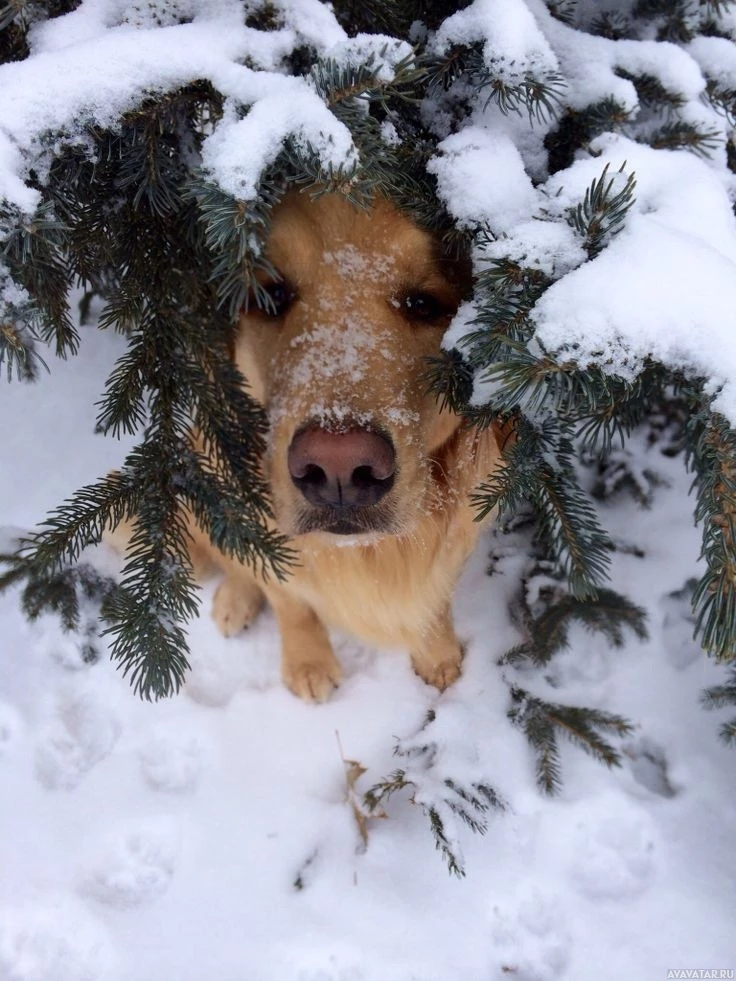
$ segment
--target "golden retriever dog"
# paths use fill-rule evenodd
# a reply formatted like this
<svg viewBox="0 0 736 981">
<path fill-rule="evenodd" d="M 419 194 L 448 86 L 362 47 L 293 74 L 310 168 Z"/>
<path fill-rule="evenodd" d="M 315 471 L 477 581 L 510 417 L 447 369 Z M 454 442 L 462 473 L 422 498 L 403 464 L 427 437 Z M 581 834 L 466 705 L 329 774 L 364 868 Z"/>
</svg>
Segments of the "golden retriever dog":
<svg viewBox="0 0 736 981">
<path fill-rule="evenodd" d="M 281 628 L 281 676 L 290 690 L 305 700 L 324 701 L 341 679 L 341 668 L 330 643 L 328 628 L 337 627 L 372 645 L 407 648 L 417 675 L 441 691 L 459 677 L 463 650 L 454 630 L 450 606 L 456 580 L 481 531 L 468 494 L 497 466 L 500 455 L 494 430 L 470 430 L 459 416 L 441 409 L 426 385 L 427 358 L 440 353 L 441 339 L 461 299 L 462 289 L 432 238 L 386 201 L 379 198 L 370 210 L 359 210 L 335 193 L 315 198 L 292 191 L 275 210 L 266 253 L 279 278 L 262 282 L 272 301 L 268 311 L 251 304 L 241 316 L 234 357 L 254 396 L 265 408 L 270 423 L 265 468 L 278 529 L 289 536 L 299 559 L 285 582 L 257 579 L 253 571 L 216 551 L 204 533 L 193 527 L 192 560 L 198 576 L 213 564 L 225 575 L 214 597 L 213 617 L 221 633 L 234 636 L 254 619 L 266 598 Z"/>
</svg>

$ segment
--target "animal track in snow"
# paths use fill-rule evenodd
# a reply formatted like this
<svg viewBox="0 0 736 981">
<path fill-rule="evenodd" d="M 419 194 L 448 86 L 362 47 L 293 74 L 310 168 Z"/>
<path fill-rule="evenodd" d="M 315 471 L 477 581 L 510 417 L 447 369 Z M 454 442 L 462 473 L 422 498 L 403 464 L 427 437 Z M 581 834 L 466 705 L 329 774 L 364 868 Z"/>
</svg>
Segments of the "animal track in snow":
<svg viewBox="0 0 736 981">
<path fill-rule="evenodd" d="M 691 606 L 692 596 L 696 581 L 691 579 L 680 590 L 670 593 L 661 600 L 660 605 L 662 612 L 662 631 L 666 642 L 664 648 L 670 662 L 676 669 L 683 670 L 702 656 L 700 645 L 694 640 L 695 622 Z"/>
<path fill-rule="evenodd" d="M 515 898 L 508 906 L 497 906 L 492 909 L 491 936 L 493 947 L 492 961 L 493 972 L 488 976 L 497 980 L 512 978 L 516 981 L 553 981 L 560 976 L 567 966 L 571 941 L 558 910 L 558 900 L 535 891 Z"/>
<path fill-rule="evenodd" d="M 0 978 L 4 981 L 106 981 L 112 977 L 112 949 L 103 927 L 76 901 L 65 898 L 0 910 Z"/>
<path fill-rule="evenodd" d="M 167 820 L 151 820 L 138 825 L 125 827 L 106 837 L 81 877 L 80 887 L 83 892 L 103 903 L 119 907 L 130 908 L 152 903 L 168 889 L 178 861 L 180 846 L 178 832 Z"/>
<path fill-rule="evenodd" d="M 629 743 L 625 748 L 625 754 L 631 761 L 630 767 L 632 775 L 639 784 L 652 792 L 668 798 L 675 796 L 677 789 L 670 779 L 668 762 L 665 750 L 653 740 L 645 736 Z"/>
<path fill-rule="evenodd" d="M 60 704 L 55 717 L 42 731 L 36 746 L 36 774 L 41 783 L 49 789 L 70 789 L 75 788 L 90 769 L 109 755 L 121 732 L 121 726 L 117 717 L 111 713 L 110 707 L 102 704 L 90 695 L 82 694 L 64 701 Z"/>
<path fill-rule="evenodd" d="M 6 702 L 0 700 L 0 759 L 10 754 L 15 744 L 18 740 L 22 732 L 23 726 L 22 720 L 20 714 L 13 706 Z"/>
<path fill-rule="evenodd" d="M 154 733 L 145 746 L 140 750 L 139 757 L 142 773 L 146 781 L 152 789 L 166 792 L 181 793 L 194 791 L 198 785 L 203 767 L 203 747 L 196 737 L 183 735 L 177 732 L 160 731 Z"/>
<path fill-rule="evenodd" d="M 85 617 L 83 625 L 71 632 L 65 630 L 56 615 L 49 613 L 40 616 L 31 626 L 31 634 L 36 649 L 42 657 L 52 661 L 67 672 L 78 672 L 89 668 L 92 662 L 89 658 L 90 645 L 98 634 L 95 628 L 96 618 Z"/>
<path fill-rule="evenodd" d="M 657 835 L 652 820 L 646 812 L 614 799 L 597 801 L 596 813 L 579 821 L 571 840 L 572 856 L 570 867 L 573 884 L 581 894 L 589 898 L 622 899 L 640 894 L 650 886 L 655 871 L 656 845 Z"/>
</svg>

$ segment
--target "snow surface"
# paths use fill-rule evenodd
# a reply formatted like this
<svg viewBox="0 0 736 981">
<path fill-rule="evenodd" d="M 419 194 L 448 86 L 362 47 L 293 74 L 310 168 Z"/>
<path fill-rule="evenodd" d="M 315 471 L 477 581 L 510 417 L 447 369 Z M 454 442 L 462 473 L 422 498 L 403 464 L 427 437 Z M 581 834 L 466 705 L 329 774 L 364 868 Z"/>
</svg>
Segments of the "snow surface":
<svg viewBox="0 0 736 981">
<path fill-rule="evenodd" d="M 507 609 L 518 593 L 528 540 L 522 532 L 485 537 L 465 572 L 455 600 L 455 618 L 468 652 L 461 680 L 441 696 L 412 674 L 406 653 L 368 650 L 346 637 L 334 638 L 347 676 L 329 704 L 303 705 L 279 684 L 277 628 L 267 613 L 243 636 L 221 639 L 207 615 L 214 587 L 203 589 L 203 616 L 190 627 L 193 670 L 181 696 L 158 704 L 142 703 L 107 660 L 85 665 L 75 642 L 50 617 L 30 626 L 19 612 L 17 591 L 0 597 L 0 972 L 1 981 L 345 981 L 614 981 L 665 978 L 669 969 L 736 967 L 733 909 L 736 887 L 734 755 L 715 735 L 724 713 L 704 713 L 697 700 L 702 687 L 722 680 L 724 671 L 702 655 L 692 640 L 686 600 L 673 596 L 697 570 L 698 541 L 680 463 L 638 443 L 637 467 L 658 472 L 671 486 L 657 488 L 653 510 L 642 511 L 625 497 L 603 507 L 603 519 L 622 548 L 614 557 L 613 585 L 647 606 L 651 640 L 612 651 L 601 638 L 577 629 L 545 673 L 498 668 L 496 659 L 520 638 Z M 32 524 L 72 489 L 121 461 L 125 446 L 93 434 L 93 403 L 121 346 L 120 338 L 86 327 L 79 358 L 52 364 L 52 374 L 35 385 L 0 386 L 0 408 L 6 421 L 0 477 L 0 520 L 4 539 Z M 367 767 L 356 788 L 361 793 L 397 767 L 396 740 L 413 741 L 430 707 L 437 719 L 426 732 L 438 745 L 423 796 L 446 777 L 489 782 L 509 803 L 507 814 L 491 817 L 485 837 L 454 827 L 468 873 L 463 881 L 450 876 L 434 845 L 425 816 L 404 795 L 390 801 L 387 819 L 370 820 L 365 850 L 349 803 L 344 758 Z M 565 790 L 550 800 L 536 790 L 531 749 L 506 716 L 510 680 L 550 699 L 623 713 L 636 724 L 619 770 L 608 771 L 570 746 L 563 749 Z M 99 548 L 94 559 L 103 568 L 116 568 L 116 558 Z"/>
</svg>

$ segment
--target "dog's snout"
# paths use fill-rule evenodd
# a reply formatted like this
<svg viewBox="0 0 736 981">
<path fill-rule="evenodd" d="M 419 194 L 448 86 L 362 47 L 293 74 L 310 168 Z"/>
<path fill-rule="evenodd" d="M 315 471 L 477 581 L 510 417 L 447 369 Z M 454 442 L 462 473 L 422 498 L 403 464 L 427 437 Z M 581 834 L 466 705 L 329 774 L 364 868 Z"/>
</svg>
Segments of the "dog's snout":
<svg viewBox="0 0 736 981">
<path fill-rule="evenodd" d="M 293 482 L 309 503 L 334 508 L 354 508 L 374 505 L 390 490 L 394 482 L 396 463 L 394 447 L 388 438 L 372 430 L 361 428 L 354 428 L 341 432 L 331 432 L 319 427 L 309 427 L 297 433 L 288 449 L 288 467 Z"/>
</svg>

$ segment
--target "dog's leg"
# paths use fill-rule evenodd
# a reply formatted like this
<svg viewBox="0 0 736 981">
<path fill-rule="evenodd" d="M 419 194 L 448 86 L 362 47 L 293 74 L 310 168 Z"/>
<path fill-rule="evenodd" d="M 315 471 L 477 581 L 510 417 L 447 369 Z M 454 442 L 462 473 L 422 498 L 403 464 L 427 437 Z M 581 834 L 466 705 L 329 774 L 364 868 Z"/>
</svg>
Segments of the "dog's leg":
<svg viewBox="0 0 736 981">
<path fill-rule="evenodd" d="M 326 629 L 314 612 L 307 604 L 286 594 L 279 589 L 268 588 L 267 595 L 279 625 L 282 643 L 281 672 L 284 683 L 294 694 L 307 701 L 324 702 L 341 680 L 342 671 L 333 651 Z"/>
<path fill-rule="evenodd" d="M 264 602 L 264 596 L 262 591 L 252 578 L 230 572 L 220 584 L 215 593 L 212 606 L 212 617 L 219 631 L 226 637 L 232 637 L 251 624 L 259 612 Z"/>
<path fill-rule="evenodd" d="M 411 651 L 411 658 L 414 669 L 421 679 L 441 691 L 457 680 L 460 675 L 463 652 L 454 630 L 449 607 L 435 623 L 431 631 L 422 637 Z"/>
</svg>

